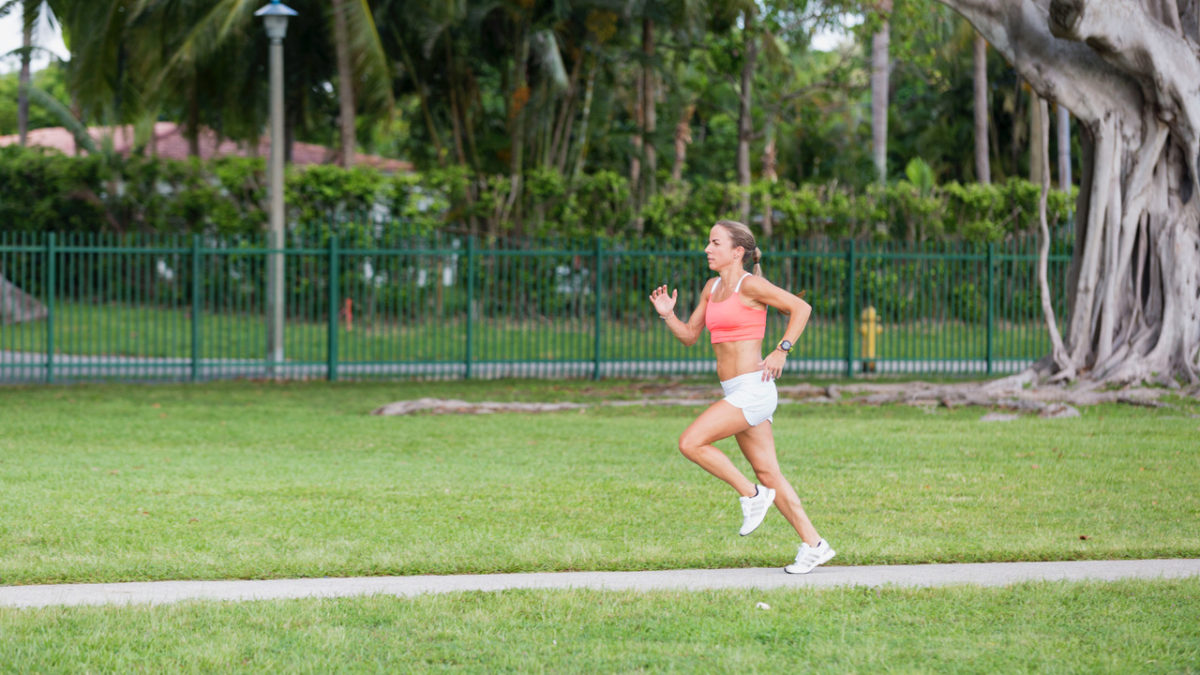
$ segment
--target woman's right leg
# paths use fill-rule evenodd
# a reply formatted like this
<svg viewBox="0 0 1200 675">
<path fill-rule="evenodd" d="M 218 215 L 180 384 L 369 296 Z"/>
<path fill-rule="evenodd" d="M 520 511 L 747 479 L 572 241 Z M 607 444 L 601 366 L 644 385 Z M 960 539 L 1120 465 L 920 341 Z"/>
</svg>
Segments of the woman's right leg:
<svg viewBox="0 0 1200 675">
<path fill-rule="evenodd" d="M 779 465 L 773 433 L 772 423 L 768 421 L 739 433 L 735 436 L 740 448 L 754 470 L 760 483 L 777 491 L 774 503 L 778 510 L 790 523 L 805 542 L 815 547 L 822 539 L 804 510 L 800 499 L 792 486 L 783 475 Z"/>
<path fill-rule="evenodd" d="M 679 437 L 679 448 L 682 454 L 715 476 L 728 483 L 742 496 L 751 497 L 756 494 L 756 486 L 742 474 L 725 454 L 713 445 L 716 441 L 733 436 L 750 428 L 743 412 L 726 401 L 722 400 L 712 405 L 698 417 Z"/>
</svg>

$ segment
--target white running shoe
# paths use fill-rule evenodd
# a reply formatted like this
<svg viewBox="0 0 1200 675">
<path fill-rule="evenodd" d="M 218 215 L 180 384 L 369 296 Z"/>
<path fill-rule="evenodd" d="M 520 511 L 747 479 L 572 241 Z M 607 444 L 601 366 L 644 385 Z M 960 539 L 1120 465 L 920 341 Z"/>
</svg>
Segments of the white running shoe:
<svg viewBox="0 0 1200 675">
<path fill-rule="evenodd" d="M 816 567 L 832 559 L 836 553 L 823 538 L 816 547 L 811 547 L 806 543 L 801 543 L 795 562 L 786 566 L 783 571 L 792 574 L 805 574 L 811 571 Z"/>
<path fill-rule="evenodd" d="M 755 497 L 739 497 L 743 513 L 744 521 L 739 533 L 742 537 L 751 533 L 761 524 L 775 496 L 775 490 L 766 487 L 757 484 Z"/>
</svg>

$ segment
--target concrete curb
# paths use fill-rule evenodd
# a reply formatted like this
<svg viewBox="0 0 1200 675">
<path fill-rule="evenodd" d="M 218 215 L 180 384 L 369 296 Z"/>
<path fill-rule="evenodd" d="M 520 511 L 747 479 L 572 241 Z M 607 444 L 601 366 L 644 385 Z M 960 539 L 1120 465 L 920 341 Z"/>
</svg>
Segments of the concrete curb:
<svg viewBox="0 0 1200 675">
<path fill-rule="evenodd" d="M 834 566 L 821 567 L 806 575 L 788 575 L 778 568 L 664 570 L 628 572 L 568 572 L 468 575 L 208 581 L 187 581 L 11 586 L 0 587 L 0 607 L 32 608 L 52 606 L 162 604 L 192 600 L 214 600 L 233 601 L 308 598 L 333 598 L 370 595 L 409 597 L 425 594 L 518 589 L 578 589 L 651 591 L 656 590 L 689 591 L 738 588 L 760 589 L 868 586 L 925 587 L 960 585 L 1002 586 L 1031 581 L 1109 581 L 1125 579 L 1174 579 L 1200 576 L 1200 559 L 1158 559 L 1142 560 L 944 564 L 842 567 Z"/>
</svg>

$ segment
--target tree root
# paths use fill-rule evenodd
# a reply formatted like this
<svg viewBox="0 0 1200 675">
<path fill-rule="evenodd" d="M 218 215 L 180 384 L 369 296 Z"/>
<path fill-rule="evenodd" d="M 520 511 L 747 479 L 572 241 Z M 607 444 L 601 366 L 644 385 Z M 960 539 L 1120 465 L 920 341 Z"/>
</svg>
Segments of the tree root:
<svg viewBox="0 0 1200 675">
<path fill-rule="evenodd" d="M 1057 385 L 1027 386 L 1033 379 L 1023 374 L 985 383 L 932 384 L 921 382 L 889 383 L 855 383 L 822 387 L 808 384 L 778 386 L 780 403 L 849 403 L 867 405 L 902 404 L 914 406 L 954 408 L 972 406 L 1039 414 L 1044 417 L 1074 416 L 1072 406 L 1089 406 L 1104 403 L 1116 403 L 1148 407 L 1162 407 L 1168 405 L 1158 400 L 1161 396 L 1180 392 L 1146 387 L 1127 387 L 1120 389 L 1106 389 L 1103 382 L 1085 382 L 1070 386 Z M 719 388 L 708 386 L 677 386 L 640 392 L 644 395 L 638 399 L 583 402 L 470 402 L 460 400 L 427 398 L 389 403 L 371 412 L 376 415 L 405 415 L 420 412 L 435 414 L 486 414 L 502 412 L 534 413 L 579 410 L 595 407 L 660 406 L 667 405 L 697 406 L 710 404 L 721 396 Z M 1200 400 L 1200 386 L 1187 394 Z"/>
<path fill-rule="evenodd" d="M 411 414 L 417 412 L 428 412 L 436 414 L 486 414 L 500 412 L 552 412 L 586 408 L 585 404 L 564 402 L 556 403 L 488 402 L 469 402 L 461 400 L 451 399 L 422 398 L 420 399 L 394 402 L 375 409 L 371 414 L 388 416 Z"/>
</svg>

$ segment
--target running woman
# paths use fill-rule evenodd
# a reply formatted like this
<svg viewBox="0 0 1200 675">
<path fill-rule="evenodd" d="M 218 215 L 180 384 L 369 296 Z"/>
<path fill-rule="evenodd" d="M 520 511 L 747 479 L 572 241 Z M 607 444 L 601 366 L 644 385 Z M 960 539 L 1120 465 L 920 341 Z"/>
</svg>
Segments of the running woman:
<svg viewBox="0 0 1200 675">
<path fill-rule="evenodd" d="M 666 285 L 655 288 L 649 297 L 654 307 L 674 336 L 689 347 L 697 342 L 704 328 L 708 328 L 717 362 L 717 371 L 725 397 L 701 413 L 678 439 L 682 454 L 738 491 L 744 520 L 739 535 L 748 535 L 760 525 L 773 502 L 802 539 L 795 561 L 784 568 L 787 573 L 804 574 L 834 557 L 835 551 L 821 538 L 807 516 L 794 489 L 783 476 L 778 463 L 772 425 L 778 397 L 774 380 L 779 377 L 792 346 L 804 330 L 812 306 L 761 277 L 761 253 L 749 228 L 740 222 L 721 220 L 712 227 L 705 251 L 709 267 L 719 275 L 706 283 L 698 305 L 686 322 L 674 315 L 679 290 L 669 292 Z M 764 359 L 762 353 L 768 306 L 790 316 L 782 339 Z M 755 473 L 759 484 L 752 483 L 714 443 L 733 435 Z M 745 263 L 754 262 L 753 274 L 745 271 Z"/>
</svg>

